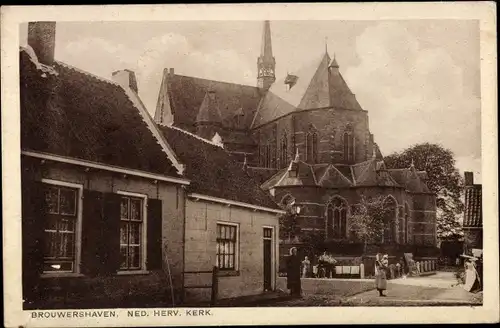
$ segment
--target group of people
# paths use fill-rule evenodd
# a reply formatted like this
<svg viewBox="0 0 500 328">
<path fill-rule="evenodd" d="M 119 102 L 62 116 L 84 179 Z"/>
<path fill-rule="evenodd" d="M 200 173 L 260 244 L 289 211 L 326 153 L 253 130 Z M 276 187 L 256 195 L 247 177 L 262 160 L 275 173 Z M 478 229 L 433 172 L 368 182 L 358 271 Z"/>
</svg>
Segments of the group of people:
<svg viewBox="0 0 500 328">
<path fill-rule="evenodd" d="M 299 298 L 301 297 L 301 277 L 306 276 L 312 266 L 307 256 L 302 260 L 297 256 L 297 247 L 292 247 L 290 250 L 290 255 L 287 260 L 287 287 L 290 291 L 291 296 Z M 388 254 L 381 255 L 379 252 L 376 256 L 375 267 L 375 285 L 380 297 L 385 297 L 384 291 L 387 289 L 387 272 L 389 268 L 388 258 L 389 259 Z M 331 264 L 337 263 L 331 256 L 324 252 L 320 258 L 324 256 L 321 261 Z"/>
<path fill-rule="evenodd" d="M 334 271 L 334 267 L 337 262 L 334 258 L 325 251 L 322 255 L 318 257 L 318 263 L 313 266 L 308 256 L 305 256 L 301 263 L 301 277 L 304 278 L 318 277 L 325 278 L 331 277 L 331 276 Z"/>
</svg>

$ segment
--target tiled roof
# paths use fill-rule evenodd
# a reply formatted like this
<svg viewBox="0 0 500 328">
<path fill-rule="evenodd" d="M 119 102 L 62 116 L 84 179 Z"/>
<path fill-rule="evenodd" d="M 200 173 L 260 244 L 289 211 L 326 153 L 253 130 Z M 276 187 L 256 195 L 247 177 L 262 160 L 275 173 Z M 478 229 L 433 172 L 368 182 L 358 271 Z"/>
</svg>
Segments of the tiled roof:
<svg viewBox="0 0 500 328">
<path fill-rule="evenodd" d="M 260 167 L 255 167 L 247 166 L 247 171 L 254 179 L 255 180 L 261 184 L 262 184 L 268 180 L 279 171 L 277 169 L 273 169 Z"/>
<path fill-rule="evenodd" d="M 178 128 L 166 126 L 159 126 L 160 129 L 173 148 L 175 152 L 186 166 L 185 174 L 187 178 L 191 179 L 191 183 L 187 189 L 191 192 L 221 198 L 274 209 L 279 209 L 279 208 L 268 193 L 261 189 L 258 182 L 251 177 L 243 168 L 242 164 L 237 162 L 222 148 L 184 131 Z"/>
<path fill-rule="evenodd" d="M 257 87 L 224 82 L 193 77 L 171 74 L 165 71 L 162 84 L 160 91 L 159 99 L 164 99 L 162 94 L 167 93 L 169 103 L 173 116 L 173 121 L 175 126 L 184 127 L 193 127 L 203 102 L 209 90 L 213 91 L 217 102 L 223 125 L 235 128 L 249 128 L 254 117 L 255 112 L 261 99 L 261 95 Z"/>
<path fill-rule="evenodd" d="M 57 75 L 48 75 L 38 70 L 29 47 L 20 51 L 21 105 L 21 149 L 47 153 L 164 175 L 174 177 L 179 177 L 178 171 L 160 143 L 166 141 L 157 139 L 151 129 L 156 128 L 151 119 L 143 116 L 150 115 L 139 110 L 131 96 L 118 84 L 95 76 L 60 62 L 55 62 L 54 69 Z M 148 118 L 152 124 L 147 124 Z"/>
<path fill-rule="evenodd" d="M 405 169 L 387 170 L 384 163 L 375 158 L 370 160 L 352 165 L 343 165 L 321 164 L 311 165 L 301 161 L 295 162 L 291 161 L 290 168 L 298 167 L 298 174 L 296 177 L 289 174 L 289 168 L 282 169 L 262 184 L 262 188 L 266 190 L 278 186 L 307 185 L 313 185 L 331 188 L 345 188 L 353 186 L 367 186 L 404 187 L 410 191 L 415 192 L 429 192 L 425 182 L 421 180 L 422 172 L 418 172 L 411 168 Z"/>
<path fill-rule="evenodd" d="M 342 174 L 336 167 L 332 165 L 328 165 L 327 169 L 321 177 L 317 176 L 318 185 L 325 187 L 336 188 L 348 187 L 353 185 L 351 181 Z"/>
<path fill-rule="evenodd" d="M 426 172 L 422 171 L 416 171 L 415 168 L 409 167 L 411 168 L 395 169 L 389 169 L 387 170 L 392 178 L 400 185 L 404 187 L 408 190 L 412 192 L 422 192 L 426 193 L 430 192 L 425 182 L 425 179 L 427 176 Z"/>
<path fill-rule="evenodd" d="M 463 227 L 482 227 L 482 185 L 475 185 L 471 186 L 465 186 L 465 203 L 464 220 Z"/>
</svg>

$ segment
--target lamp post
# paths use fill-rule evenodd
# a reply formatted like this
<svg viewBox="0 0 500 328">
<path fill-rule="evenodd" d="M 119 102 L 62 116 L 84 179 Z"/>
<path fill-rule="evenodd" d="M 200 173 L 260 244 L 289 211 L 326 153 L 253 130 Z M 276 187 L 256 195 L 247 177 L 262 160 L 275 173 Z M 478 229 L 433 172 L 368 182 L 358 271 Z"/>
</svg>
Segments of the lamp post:
<svg viewBox="0 0 500 328">
<path fill-rule="evenodd" d="M 294 238 L 296 238 L 295 232 L 296 232 L 297 217 L 300 215 L 301 210 L 301 206 L 294 203 L 296 202 L 294 200 L 290 205 L 291 213 L 293 216 L 292 215 L 293 225 L 293 230 Z M 289 240 L 291 240 L 291 233 L 293 232 L 289 232 Z"/>
</svg>

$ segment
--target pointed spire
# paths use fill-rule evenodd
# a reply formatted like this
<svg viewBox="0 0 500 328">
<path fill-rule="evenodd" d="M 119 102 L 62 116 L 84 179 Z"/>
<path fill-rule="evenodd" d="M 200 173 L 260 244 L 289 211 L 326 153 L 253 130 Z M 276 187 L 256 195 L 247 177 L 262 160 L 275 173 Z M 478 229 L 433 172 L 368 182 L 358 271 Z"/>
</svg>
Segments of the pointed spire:
<svg viewBox="0 0 500 328">
<path fill-rule="evenodd" d="M 257 61 L 257 68 L 258 72 L 257 77 L 257 86 L 267 91 L 275 81 L 275 58 L 273 58 L 271 36 L 270 23 L 267 19 L 264 23 L 263 29 L 261 49 L 261 53 Z"/>
<path fill-rule="evenodd" d="M 271 59 L 273 58 L 272 47 L 271 37 L 270 22 L 271 21 L 267 20 L 265 22 L 264 20 L 264 25 L 262 37 L 261 52 L 261 56 L 262 58 Z"/>
<path fill-rule="evenodd" d="M 334 52 L 332 61 L 330 62 L 329 67 L 339 68 L 339 66 L 336 60 L 336 53 Z"/>
<path fill-rule="evenodd" d="M 328 37 L 325 37 L 325 53 L 329 54 L 328 53 Z"/>
</svg>

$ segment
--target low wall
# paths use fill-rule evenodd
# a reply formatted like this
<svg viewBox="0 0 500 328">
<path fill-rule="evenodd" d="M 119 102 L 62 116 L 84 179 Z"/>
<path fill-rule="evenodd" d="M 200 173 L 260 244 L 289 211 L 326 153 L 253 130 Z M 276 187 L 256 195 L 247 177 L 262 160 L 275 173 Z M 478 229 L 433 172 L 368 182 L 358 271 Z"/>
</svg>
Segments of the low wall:
<svg viewBox="0 0 500 328">
<path fill-rule="evenodd" d="M 24 309 L 60 309 L 77 308 L 81 309 L 90 308 L 124 308 L 165 307 L 172 306 L 172 293 L 168 278 L 162 271 L 153 271 L 148 274 L 140 275 L 118 275 L 102 277 L 66 277 L 41 279 L 38 301 L 25 305 Z M 181 289 L 176 289 L 174 293 L 175 304 L 180 304 Z"/>
<path fill-rule="evenodd" d="M 332 295 L 340 297 L 349 296 L 375 289 L 375 285 L 374 280 L 370 279 L 327 279 L 305 278 L 301 280 L 302 290 L 304 295 Z M 285 291 L 288 291 L 285 277 L 278 277 L 278 288 Z"/>
</svg>

